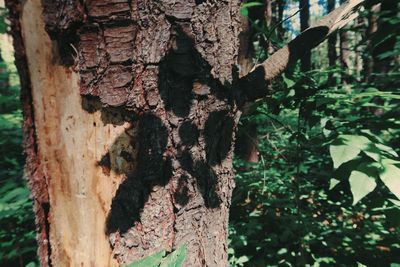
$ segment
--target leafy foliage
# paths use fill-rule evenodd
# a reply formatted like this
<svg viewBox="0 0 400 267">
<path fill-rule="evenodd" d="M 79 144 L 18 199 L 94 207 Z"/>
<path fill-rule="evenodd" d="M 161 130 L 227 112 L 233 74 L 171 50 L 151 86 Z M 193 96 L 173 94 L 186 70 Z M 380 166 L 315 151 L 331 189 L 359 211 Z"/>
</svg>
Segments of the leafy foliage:
<svg viewBox="0 0 400 267">
<path fill-rule="evenodd" d="M 7 25 L 5 21 L 6 13 L 6 9 L 4 7 L 0 7 L 0 34 L 2 34 L 6 33 L 7 27 Z"/>
<path fill-rule="evenodd" d="M 19 88 L 18 77 L 13 61 L 11 46 L 12 45 L 2 41 L 0 45 L 0 129 L 1 136 L 0 141 L 0 266 L 36 266 L 36 248 L 34 219 L 32 209 L 32 203 L 29 197 L 29 191 L 23 178 L 23 171 L 24 159 L 22 153 L 22 135 L 21 126 L 22 118 L 19 99 Z M 0 9 L 0 34 L 5 33 L 7 26 L 4 20 L 5 9 Z"/>
<path fill-rule="evenodd" d="M 328 67 L 327 48 L 324 44 L 313 52 L 313 64 L 318 70 L 301 73 L 298 65 L 294 67 L 272 85 L 272 96 L 253 105 L 241 121 L 242 125 L 257 123 L 259 162 L 251 164 L 236 158 L 236 184 L 230 218 L 230 262 L 233 266 L 397 266 L 400 262 L 400 208 L 399 203 L 400 177 L 399 140 L 400 132 L 399 79 L 399 60 L 383 61 L 400 55 L 398 31 L 400 25 L 398 17 L 385 17 L 394 27 L 386 32 L 378 31 L 367 38 L 360 38 L 365 32 L 372 10 L 367 9 L 356 27 L 345 30 L 350 39 L 348 44 L 351 57 L 356 60 L 365 59 L 378 66 L 370 74 L 355 64 L 346 69 L 340 70 L 340 60 L 336 68 Z M 394 49 L 377 55 L 371 51 L 383 40 L 394 36 L 397 40 Z M 388 70 L 384 73 L 378 72 L 379 63 Z M 333 72 L 335 81 L 332 85 L 328 80 Z"/>
<path fill-rule="evenodd" d="M 129 267 L 181 267 L 185 258 L 186 250 L 186 245 L 182 245 L 176 250 L 167 255 L 166 251 L 161 251 L 154 254 L 146 257 L 140 260 L 130 264 L 126 266 Z"/>
</svg>

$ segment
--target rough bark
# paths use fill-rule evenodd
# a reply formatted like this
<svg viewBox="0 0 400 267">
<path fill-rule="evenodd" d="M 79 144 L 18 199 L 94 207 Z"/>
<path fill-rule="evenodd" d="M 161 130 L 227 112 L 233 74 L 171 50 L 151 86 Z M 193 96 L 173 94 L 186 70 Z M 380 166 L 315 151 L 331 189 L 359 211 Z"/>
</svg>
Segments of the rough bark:
<svg viewBox="0 0 400 267">
<path fill-rule="evenodd" d="M 114 266 L 128 263 L 163 249 L 170 250 L 184 244 L 188 245 L 184 266 L 227 266 L 227 234 L 228 212 L 234 183 L 233 179 L 232 160 L 235 133 L 240 113 L 239 108 L 254 94 L 247 88 L 254 88 L 256 95 L 268 79 L 263 72 L 268 67 L 257 68 L 239 82 L 233 67 L 237 62 L 239 42 L 239 1 L 185 1 L 155 0 L 141 1 L 115 0 L 111 1 L 37 0 L 20 1 L 8 0 L 15 44 L 17 63 L 21 78 L 27 170 L 34 203 L 38 229 L 39 253 L 42 266 Z M 354 6 L 350 3 L 289 44 L 290 49 L 310 49 L 341 25 Z M 290 60 L 285 63 L 285 55 L 278 51 L 271 59 L 277 59 L 268 75 L 278 76 Z M 255 87 L 242 81 L 252 81 L 255 74 L 263 82 Z M 298 58 L 301 53 L 293 52 L 292 57 Z M 305 46 L 303 37 L 312 41 Z"/>
<path fill-rule="evenodd" d="M 258 141 L 257 134 L 257 124 L 255 123 L 247 122 L 242 125 L 238 128 L 236 144 L 235 149 L 235 155 L 241 159 L 245 161 L 254 163 L 259 161 Z"/>
<path fill-rule="evenodd" d="M 240 17 L 241 31 L 239 37 L 239 46 L 238 63 L 238 67 L 239 77 L 242 77 L 248 74 L 254 65 L 253 60 L 253 55 L 252 50 L 253 52 L 252 41 L 254 32 L 251 27 L 248 17 L 242 16 Z"/>
<path fill-rule="evenodd" d="M 13 13 L 13 27 L 22 80 L 29 84 L 21 84 L 28 97 L 24 102 L 27 109 L 25 113 L 29 179 L 35 202 L 39 237 L 42 266 L 110 266 L 128 263 L 163 249 L 172 250 L 180 245 L 188 244 L 185 266 L 227 266 L 227 225 L 231 194 L 234 186 L 232 165 L 233 141 L 239 114 L 230 85 L 235 79 L 232 67 L 237 62 L 239 26 L 239 1 L 186 1 L 178 4 L 174 1 L 43 1 L 33 0 L 22 3 L 10 0 L 8 4 Z"/>
</svg>

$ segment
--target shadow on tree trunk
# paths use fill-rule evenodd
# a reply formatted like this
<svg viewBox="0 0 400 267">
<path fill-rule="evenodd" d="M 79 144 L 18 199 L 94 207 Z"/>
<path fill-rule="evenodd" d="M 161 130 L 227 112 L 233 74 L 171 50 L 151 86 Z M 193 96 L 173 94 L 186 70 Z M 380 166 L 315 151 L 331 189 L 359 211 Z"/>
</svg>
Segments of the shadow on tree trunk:
<svg viewBox="0 0 400 267">
<path fill-rule="evenodd" d="M 161 98 L 163 107 L 159 104 L 150 108 L 141 114 L 122 108 L 102 107 L 100 101 L 95 97 L 85 96 L 82 102 L 83 108 L 89 112 L 101 110 L 103 123 L 107 124 L 120 125 L 128 122 L 131 126 L 113 142 L 108 151 L 97 164 L 101 167 L 106 174 L 111 171 L 126 177 L 119 187 L 113 200 L 107 223 L 107 235 L 116 232 L 123 234 L 140 223 L 141 214 L 150 195 L 156 188 L 168 185 L 171 179 L 175 179 L 177 184 L 171 195 L 176 206 L 184 207 L 198 192 L 201 196 L 205 206 L 210 209 L 218 208 L 222 202 L 218 191 L 218 181 L 222 168 L 226 168 L 224 161 L 232 150 L 234 131 L 236 127 L 235 115 L 233 111 L 235 91 L 223 85 L 210 74 L 211 68 L 195 49 L 191 40 L 180 28 L 176 26 L 176 46 L 164 57 L 159 66 L 157 92 L 149 99 Z M 197 109 L 200 103 L 206 108 L 202 110 Z M 160 108 L 165 110 L 160 117 Z"/>
</svg>

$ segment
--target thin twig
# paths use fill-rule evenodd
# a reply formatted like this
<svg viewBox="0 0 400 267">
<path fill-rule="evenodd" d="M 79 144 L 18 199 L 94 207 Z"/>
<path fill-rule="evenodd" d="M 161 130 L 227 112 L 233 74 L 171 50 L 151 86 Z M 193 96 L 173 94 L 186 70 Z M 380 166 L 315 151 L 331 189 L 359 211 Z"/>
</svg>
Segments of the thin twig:
<svg viewBox="0 0 400 267">
<path fill-rule="evenodd" d="M 269 30 L 269 33 L 267 37 L 268 41 L 271 36 L 273 32 L 278 26 L 282 24 L 286 21 L 290 19 L 296 15 L 302 10 L 304 9 L 304 6 L 303 6 L 294 13 L 288 17 L 277 23 Z"/>
</svg>

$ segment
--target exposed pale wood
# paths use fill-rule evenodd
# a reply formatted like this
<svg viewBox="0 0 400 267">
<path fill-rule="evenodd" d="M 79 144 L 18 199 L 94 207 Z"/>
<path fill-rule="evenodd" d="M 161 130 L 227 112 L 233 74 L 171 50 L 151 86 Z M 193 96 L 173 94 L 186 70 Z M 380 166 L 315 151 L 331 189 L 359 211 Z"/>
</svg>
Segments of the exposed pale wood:
<svg viewBox="0 0 400 267">
<path fill-rule="evenodd" d="M 114 173 L 107 177 L 96 164 L 106 152 L 110 143 L 126 129 L 128 125 L 115 126 L 111 125 L 104 125 L 100 117 L 100 111 L 91 114 L 83 110 L 79 93 L 78 78 L 74 72 L 58 64 L 53 44 L 44 30 L 40 0 L 28 0 L 23 6 L 21 23 L 32 84 L 33 103 L 35 111 L 35 121 L 39 155 L 48 185 L 50 206 L 49 222 L 50 226 L 51 258 L 53 266 L 116 266 L 105 230 L 106 216 L 117 187 L 120 183 L 121 177 Z"/>
</svg>

